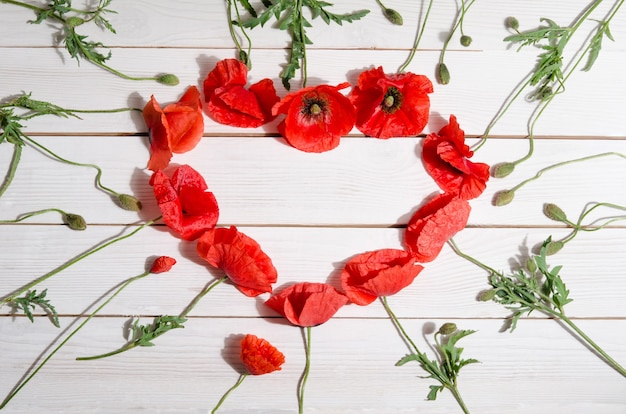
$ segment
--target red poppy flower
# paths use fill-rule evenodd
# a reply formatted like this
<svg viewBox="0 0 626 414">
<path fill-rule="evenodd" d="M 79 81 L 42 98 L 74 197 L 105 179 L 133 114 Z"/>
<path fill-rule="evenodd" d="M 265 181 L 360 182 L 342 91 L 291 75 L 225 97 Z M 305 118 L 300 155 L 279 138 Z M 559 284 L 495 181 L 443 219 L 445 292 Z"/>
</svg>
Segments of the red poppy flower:
<svg viewBox="0 0 626 414">
<path fill-rule="evenodd" d="M 489 165 L 482 163 L 473 163 L 467 159 L 473 157 L 473 152 L 465 143 L 464 131 L 460 128 L 455 116 L 451 114 L 449 124 L 445 126 L 437 133 L 429 134 L 423 142 L 422 157 L 426 170 L 433 178 L 441 189 L 448 193 L 453 193 L 466 200 L 478 197 L 484 190 L 489 177 Z"/>
<path fill-rule="evenodd" d="M 174 258 L 166 256 L 161 256 L 156 258 L 151 267 L 150 273 L 164 273 L 169 271 L 176 264 L 176 260 Z"/>
<path fill-rule="evenodd" d="M 422 266 L 416 264 L 416 259 L 408 251 L 393 249 L 383 249 L 357 255 L 347 262 L 341 274 L 341 282 L 343 290 L 350 301 L 358 305 L 368 305 L 381 296 L 387 296 L 395 294 L 412 283 L 416 276 L 423 270 Z"/>
<path fill-rule="evenodd" d="M 343 306 L 348 302 L 348 298 L 333 287 L 327 284 L 321 283 L 312 283 L 304 282 L 292 285 L 271 297 L 264 303 L 269 307 L 283 316 L 292 324 L 303 327 L 309 327 L 319 325 L 327 321 Z"/>
<path fill-rule="evenodd" d="M 158 171 L 153 174 L 150 180 L 159 207 L 163 216 L 163 220 L 168 227 L 182 238 L 186 240 L 196 240 L 205 230 L 213 228 L 217 222 L 219 214 L 219 209 L 213 193 L 205 191 L 209 188 L 202 176 L 187 164 L 177 168 L 170 180 L 163 171 Z"/>
<path fill-rule="evenodd" d="M 453 194 L 446 194 L 436 196 L 417 211 L 408 223 L 405 233 L 405 248 L 420 262 L 429 262 L 435 259 L 447 241 L 466 226 L 471 209 L 469 203 Z"/>
<path fill-rule="evenodd" d="M 273 372 L 281 369 L 281 365 L 285 362 L 285 355 L 272 345 L 266 340 L 251 334 L 247 334 L 241 341 L 241 350 L 240 359 L 246 368 L 247 372 L 253 375 L 261 375 Z"/>
<path fill-rule="evenodd" d="M 349 99 L 338 91 L 351 85 L 348 83 L 343 83 L 337 86 L 323 85 L 305 88 L 289 94 L 273 107 L 273 114 L 286 114 L 286 118 L 278 125 L 279 132 L 293 147 L 306 152 L 322 152 L 330 150 L 338 146 L 341 136 L 345 135 L 353 128 L 355 120 L 355 110 Z"/>
<path fill-rule="evenodd" d="M 173 153 L 184 153 L 194 148 L 203 136 L 204 124 L 199 91 L 195 86 L 190 86 L 177 103 L 171 104 L 162 109 L 153 96 L 143 109 L 143 117 L 149 132 L 150 140 L 150 149 L 151 155 L 148 164 L 148 168 L 153 171 L 164 169 L 168 165 Z"/>
<path fill-rule="evenodd" d="M 271 79 L 266 78 L 252 85 L 246 91 L 248 69 L 245 64 L 235 59 L 224 59 L 216 64 L 215 68 L 208 74 L 204 82 L 204 91 L 208 114 L 216 121 L 222 124 L 240 127 L 258 127 L 274 119 L 272 112 L 272 106 L 280 100 L 277 94 Z"/>
<path fill-rule="evenodd" d="M 362 72 L 359 76 L 357 85 L 348 96 L 356 108 L 356 127 L 366 135 L 384 139 L 392 137 L 413 136 L 418 135 L 425 127 L 429 118 L 430 102 L 428 94 L 433 92 L 433 84 L 425 75 L 417 75 L 409 72 L 386 75 L 381 67 Z"/>
<path fill-rule="evenodd" d="M 238 231 L 234 225 L 229 228 L 214 228 L 204 233 L 197 242 L 197 250 L 199 255 L 211 265 L 222 269 L 239 290 L 246 295 L 252 297 L 272 291 L 272 285 L 277 279 L 277 272 L 269 256 L 262 251 L 259 244 L 253 239 Z"/>
</svg>

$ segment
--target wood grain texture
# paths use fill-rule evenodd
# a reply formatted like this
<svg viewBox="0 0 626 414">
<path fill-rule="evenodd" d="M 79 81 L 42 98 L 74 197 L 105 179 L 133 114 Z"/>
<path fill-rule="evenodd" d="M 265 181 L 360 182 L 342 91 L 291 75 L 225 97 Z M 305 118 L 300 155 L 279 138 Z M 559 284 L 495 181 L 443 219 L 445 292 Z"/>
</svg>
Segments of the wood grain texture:
<svg viewBox="0 0 626 414">
<path fill-rule="evenodd" d="M 179 261 L 172 271 L 133 283 L 77 334 L 1 413 L 208 413 L 240 373 L 237 342 L 245 332 L 265 337 L 287 355 L 283 370 L 263 377 L 250 377 L 229 398 L 219 413 L 296 413 L 296 386 L 304 365 L 303 333 L 263 305 L 268 295 L 248 299 L 228 282 L 218 286 L 194 308 L 185 327 L 155 340 L 156 347 L 136 349 L 106 360 L 79 363 L 75 357 L 113 350 L 126 342 L 124 335 L 133 317 L 145 323 L 162 314 L 177 315 L 213 278 L 224 276 L 197 257 L 194 242 L 180 241 L 159 223 L 80 261 L 41 284 L 60 313 L 61 329 L 55 328 L 38 308 L 33 322 L 6 305 L 0 309 L 0 400 L 124 280 L 141 273 L 156 255 L 170 255 Z M 375 140 L 353 129 L 333 152 L 309 154 L 292 149 L 277 133 L 278 120 L 257 129 L 241 129 L 220 125 L 205 114 L 204 138 L 193 152 L 175 155 L 173 163 L 191 165 L 205 176 L 220 205 L 219 226 L 235 225 L 259 242 L 278 270 L 278 290 L 296 281 L 326 282 L 337 287 L 344 263 L 353 255 L 381 248 L 402 248 L 404 227 L 415 210 L 440 190 L 425 171 L 420 158 L 423 135 L 440 129 L 454 113 L 473 145 L 508 97 L 536 63 L 539 48 L 516 51 L 501 40 L 509 34 L 502 23 L 507 16 L 517 16 L 522 29 L 535 27 L 543 16 L 568 25 L 590 1 L 481 0 L 470 9 L 463 28 L 474 40 L 469 48 L 460 47 L 457 33 L 445 57 L 453 78 L 447 86 L 435 83 L 429 124 L 420 137 Z M 476 301 L 477 294 L 487 287 L 488 273 L 455 254 L 447 244 L 437 259 L 428 264 L 413 284 L 388 300 L 419 348 L 430 353 L 431 328 L 448 321 L 477 332 L 463 340 L 464 355 L 482 361 L 463 370 L 458 385 L 472 413 L 574 413 L 623 414 L 626 409 L 626 381 L 559 323 L 538 313 L 522 319 L 514 333 L 501 332 L 510 312 L 498 305 Z M 624 60 L 626 55 L 626 13 L 620 10 L 611 27 L 615 42 L 605 39 L 599 59 L 590 72 L 574 71 L 564 94 L 557 97 L 536 125 L 535 154 L 508 178 L 491 179 L 484 194 L 473 201 L 468 227 L 453 238 L 464 252 L 503 272 L 515 271 L 548 236 L 565 237 L 570 231 L 542 214 L 544 202 L 556 203 L 574 220 L 590 201 L 626 205 L 626 160 L 612 155 L 550 171 L 517 191 L 513 204 L 494 208 L 493 197 L 555 163 L 601 153 L 626 153 Z M 199 86 L 218 60 L 235 55 L 226 23 L 225 1 L 175 1 L 112 1 L 114 35 L 86 25 L 79 31 L 112 47 L 111 66 L 137 76 L 175 72 L 182 82 L 176 87 L 122 80 L 86 62 L 77 65 L 58 42 L 56 24 L 28 25 L 35 13 L 0 1 L 0 102 L 22 93 L 72 109 L 142 108 L 152 94 L 162 105 L 177 100 L 189 85 Z M 137 195 L 145 207 L 139 214 L 119 209 L 108 195 L 94 188 L 94 170 L 61 164 L 27 144 L 12 186 L 0 199 L 0 220 L 14 219 L 27 212 L 53 207 L 84 215 L 89 227 L 81 233 L 69 230 L 55 213 L 0 227 L 0 298 L 75 258 L 159 215 L 148 180 L 148 136 L 140 112 L 81 115 L 81 119 L 41 117 L 24 122 L 25 132 L 63 157 L 103 167 L 103 183 L 119 192 Z M 408 350 L 378 301 L 369 306 L 345 305 L 329 323 L 313 328 L 313 361 L 304 404 L 308 413 L 452 413 L 461 411 L 446 391 L 434 402 L 425 400 L 431 383 L 417 365 L 393 366 Z M 574 300 L 566 309 L 571 317 L 619 362 L 626 365 L 625 246 L 626 226 L 619 220 L 604 230 L 581 233 L 548 263 L 558 265 Z M 333 6 L 338 13 L 368 8 L 373 11 L 362 21 L 336 27 L 315 19 L 309 34 L 314 43 L 308 49 L 308 84 L 355 82 L 362 69 L 380 66 L 392 73 L 405 61 L 428 2 L 389 0 L 384 4 L 403 13 L 405 25 L 389 26 L 375 3 L 351 0 Z M 537 105 L 520 98 L 507 112 L 473 160 L 493 165 L 522 157 L 528 149 L 528 121 Z M 253 30 L 251 83 L 266 77 L 274 79 L 280 97 L 287 94 L 278 77 L 287 55 L 288 36 L 271 25 Z M 408 70 L 433 78 L 443 43 L 457 11 L 453 3 L 435 2 L 420 48 Z M 0 144 L 0 171 L 6 171 L 12 155 L 12 145 Z M 590 19 L 582 25 L 573 42 L 580 46 L 596 24 Z M 614 2 L 603 2 L 591 19 L 602 19 Z M 602 209 L 589 220 L 620 215 L 620 210 Z"/>
</svg>

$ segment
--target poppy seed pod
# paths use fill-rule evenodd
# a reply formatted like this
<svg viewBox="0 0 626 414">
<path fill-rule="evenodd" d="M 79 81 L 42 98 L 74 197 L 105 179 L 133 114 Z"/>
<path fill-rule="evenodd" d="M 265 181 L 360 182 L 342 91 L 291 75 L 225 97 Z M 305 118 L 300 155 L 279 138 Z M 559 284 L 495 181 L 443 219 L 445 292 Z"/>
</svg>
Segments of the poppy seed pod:
<svg viewBox="0 0 626 414">
<path fill-rule="evenodd" d="M 509 204 L 513 201 L 515 193 L 514 191 L 508 190 L 498 191 L 494 196 L 493 203 L 496 206 L 503 206 Z"/>
<path fill-rule="evenodd" d="M 384 15 L 387 19 L 390 22 L 395 25 L 403 25 L 403 19 L 400 13 L 393 9 L 388 8 L 384 8 Z"/>
<path fill-rule="evenodd" d="M 513 172 L 515 168 L 515 164 L 513 163 L 507 162 L 505 163 L 501 163 L 494 167 L 492 175 L 496 178 L 503 178 L 509 175 Z"/>
<path fill-rule="evenodd" d="M 567 221 L 567 217 L 565 213 L 561 208 L 554 204 L 550 203 L 544 204 L 543 212 L 545 216 L 552 220 L 556 221 L 563 222 Z"/>
<path fill-rule="evenodd" d="M 514 17 L 510 16 L 505 19 L 505 26 L 510 29 L 512 29 L 516 31 L 519 29 L 519 21 Z"/>
<path fill-rule="evenodd" d="M 140 211 L 142 207 L 141 202 L 135 197 L 131 195 L 125 194 L 121 194 L 117 196 L 118 203 L 123 209 L 131 211 Z"/>
<path fill-rule="evenodd" d="M 560 241 L 550 241 L 546 246 L 546 255 L 553 255 L 557 253 L 564 247 L 564 243 Z"/>
<path fill-rule="evenodd" d="M 444 323 L 440 328 L 438 332 L 439 334 L 444 335 L 449 335 L 453 333 L 457 330 L 457 327 L 455 323 L 447 322 L 449 323 Z"/>
<path fill-rule="evenodd" d="M 472 38 L 470 36 L 464 35 L 460 37 L 460 44 L 465 47 L 466 47 L 470 46 L 472 42 Z"/>
<path fill-rule="evenodd" d="M 477 300 L 483 302 L 487 302 L 493 300 L 496 294 L 496 290 L 494 289 L 488 289 L 490 290 L 485 290 L 479 293 L 477 297 Z"/>
<path fill-rule="evenodd" d="M 179 84 L 179 79 L 176 75 L 172 74 L 166 74 L 162 75 L 157 78 L 157 82 L 158 82 L 162 84 L 171 86 L 175 86 Z"/>
<path fill-rule="evenodd" d="M 83 217 L 79 215 L 70 213 L 66 213 L 62 216 L 64 221 L 72 230 L 85 230 L 87 226 L 85 221 Z"/>
<path fill-rule="evenodd" d="M 445 63 L 440 63 L 437 68 L 437 73 L 438 79 L 441 84 L 446 85 L 449 83 L 450 79 L 450 74 L 448 69 Z"/>
</svg>

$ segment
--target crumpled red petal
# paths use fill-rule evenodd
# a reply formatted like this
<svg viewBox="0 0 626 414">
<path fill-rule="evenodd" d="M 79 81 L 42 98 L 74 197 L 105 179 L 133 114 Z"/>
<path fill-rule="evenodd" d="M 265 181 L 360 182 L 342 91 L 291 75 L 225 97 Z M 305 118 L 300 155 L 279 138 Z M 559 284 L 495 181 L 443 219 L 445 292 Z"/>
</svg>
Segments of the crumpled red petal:
<svg viewBox="0 0 626 414">
<path fill-rule="evenodd" d="M 368 305 L 379 297 L 393 295 L 411 284 L 418 274 L 423 270 L 423 266 L 416 264 L 416 258 L 407 251 L 395 249 L 383 249 L 360 254 L 353 257 L 346 263 L 340 277 L 343 291 L 352 303 L 359 305 Z"/>
<path fill-rule="evenodd" d="M 155 259 L 151 267 L 150 272 L 156 274 L 161 273 L 169 272 L 176 263 L 176 261 L 174 258 L 167 256 L 160 256 Z"/>
<path fill-rule="evenodd" d="M 285 357 L 283 353 L 266 340 L 251 334 L 247 334 L 241 341 L 241 347 L 240 358 L 248 373 L 254 375 L 261 375 L 270 373 L 275 371 L 280 370 L 285 361 Z"/>
<path fill-rule="evenodd" d="M 283 316 L 292 324 L 297 326 L 306 327 L 316 326 L 326 322 L 343 306 L 348 302 L 348 298 L 336 289 L 328 284 L 303 282 L 295 284 L 270 297 L 265 303 L 269 307 Z"/>
<path fill-rule="evenodd" d="M 305 88 L 289 94 L 273 107 L 272 111 L 273 115 L 286 114 L 285 118 L 278 126 L 278 131 L 287 141 L 292 146 L 302 151 L 319 153 L 333 149 L 339 145 L 340 138 L 353 128 L 356 117 L 354 106 L 346 96 L 342 95 L 339 91 L 349 86 L 347 82 L 337 86 L 323 85 Z M 319 113 L 312 109 L 314 104 L 318 106 Z"/>
<path fill-rule="evenodd" d="M 427 171 L 444 192 L 456 194 L 461 198 L 469 200 L 478 197 L 484 190 L 489 177 L 489 165 L 482 163 L 475 163 L 467 159 L 473 156 L 473 152 L 465 143 L 465 132 L 460 128 L 455 116 L 451 114 L 449 124 L 445 126 L 437 133 L 429 134 L 424 141 L 422 151 L 422 158 Z"/>
<path fill-rule="evenodd" d="M 272 292 L 272 284 L 277 281 L 277 272 L 269 256 L 262 251 L 260 246 L 255 240 L 240 232 L 234 225 L 229 228 L 215 228 L 205 232 L 197 241 L 197 253 L 213 267 L 221 268 L 236 287 L 247 296 L 254 297 L 264 293 Z"/>
<path fill-rule="evenodd" d="M 195 86 L 190 86 L 178 102 L 168 105 L 163 110 L 153 96 L 143 109 L 143 117 L 149 132 L 150 140 L 150 158 L 148 164 L 149 170 L 156 171 L 166 168 L 170 161 L 173 153 L 184 153 L 194 148 L 202 138 L 204 127 L 204 123 L 199 92 Z"/>
<path fill-rule="evenodd" d="M 466 226 L 471 209 L 467 200 L 458 197 L 454 194 L 445 193 L 438 195 L 423 206 L 413 215 L 406 228 L 404 237 L 405 247 L 419 262 L 430 262 L 436 258 L 447 241 Z"/>
<path fill-rule="evenodd" d="M 215 68 L 210 72 L 204 82 L 205 101 L 207 102 L 207 111 L 211 118 L 222 124 L 240 127 L 258 127 L 274 119 L 270 109 L 279 99 L 272 81 L 266 78 L 253 85 L 248 90 L 244 89 L 247 82 L 247 67 L 241 62 L 235 59 L 226 59 L 217 63 Z"/>
<path fill-rule="evenodd" d="M 208 187 L 202 176 L 188 165 L 183 165 L 176 170 L 171 179 L 160 170 L 153 174 L 150 181 L 165 224 L 176 234 L 186 240 L 195 240 L 205 231 L 212 228 L 216 225 L 219 215 L 219 208 L 213 193 L 206 191 Z"/>
</svg>

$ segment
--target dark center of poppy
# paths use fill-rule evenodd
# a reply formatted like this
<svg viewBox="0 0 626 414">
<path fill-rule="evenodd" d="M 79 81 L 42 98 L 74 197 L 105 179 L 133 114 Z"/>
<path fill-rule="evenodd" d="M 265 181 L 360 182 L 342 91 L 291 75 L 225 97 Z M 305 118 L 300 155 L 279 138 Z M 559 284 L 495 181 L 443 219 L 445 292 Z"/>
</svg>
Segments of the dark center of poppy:
<svg viewBox="0 0 626 414">
<path fill-rule="evenodd" d="M 399 109 L 402 103 L 403 97 L 401 92 L 394 86 L 390 86 L 387 90 L 383 99 L 381 103 L 381 107 L 384 112 L 388 114 L 392 114 Z"/>
<path fill-rule="evenodd" d="M 327 104 L 324 100 L 318 97 L 304 97 L 303 100 L 303 104 L 302 113 L 307 116 L 311 117 L 315 117 L 320 115 L 321 113 L 325 111 Z"/>
</svg>

